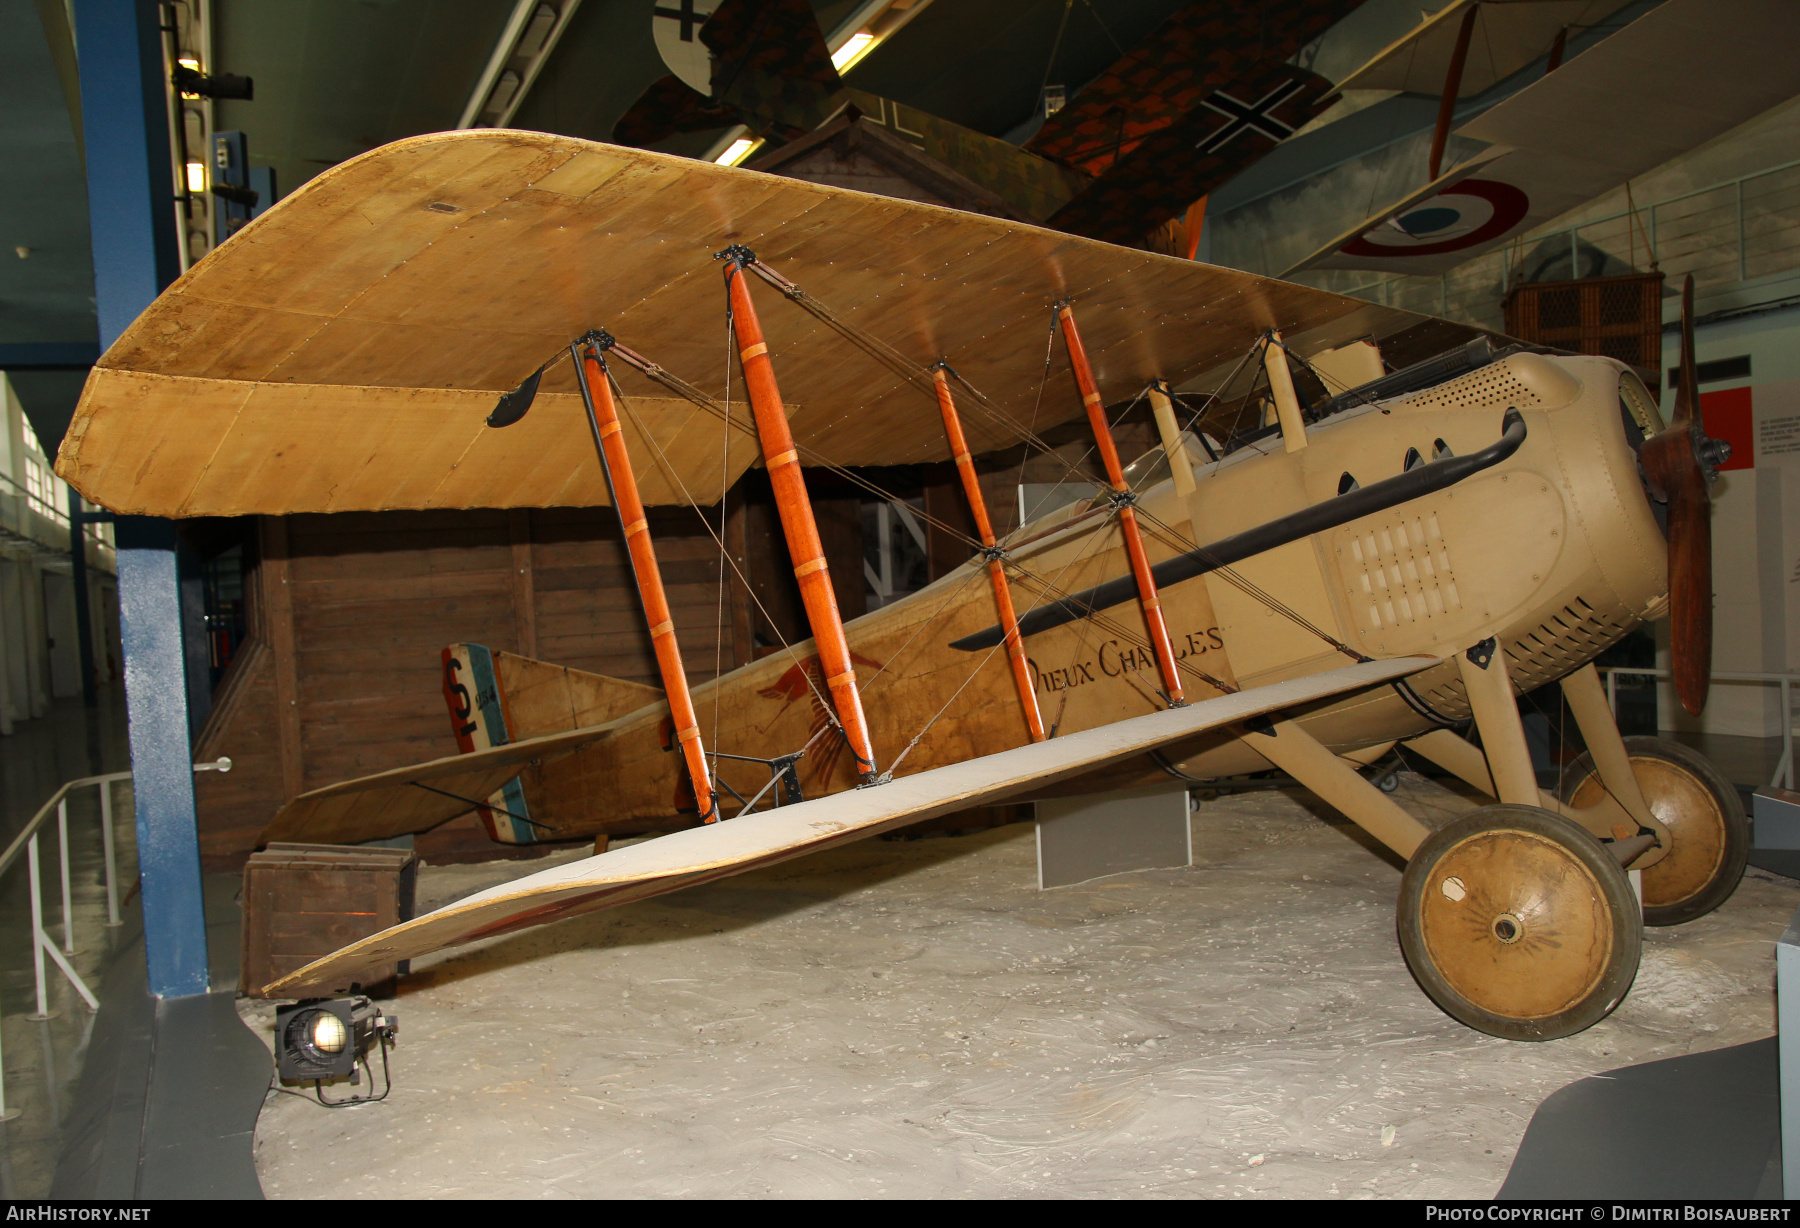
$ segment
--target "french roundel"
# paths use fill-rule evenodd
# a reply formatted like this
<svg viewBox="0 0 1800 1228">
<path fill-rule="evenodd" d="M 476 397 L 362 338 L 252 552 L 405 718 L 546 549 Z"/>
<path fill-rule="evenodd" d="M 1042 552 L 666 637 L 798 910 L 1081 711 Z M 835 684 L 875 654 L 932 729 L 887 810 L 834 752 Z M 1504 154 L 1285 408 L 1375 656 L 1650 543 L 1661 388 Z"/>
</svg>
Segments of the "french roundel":
<svg viewBox="0 0 1800 1228">
<path fill-rule="evenodd" d="M 1468 178 L 1413 206 L 1407 211 L 1364 232 L 1341 249 L 1343 254 L 1362 257 L 1411 257 L 1435 255 L 1477 247 L 1507 233 L 1527 216 L 1530 200 L 1522 190 L 1508 183 Z"/>
</svg>

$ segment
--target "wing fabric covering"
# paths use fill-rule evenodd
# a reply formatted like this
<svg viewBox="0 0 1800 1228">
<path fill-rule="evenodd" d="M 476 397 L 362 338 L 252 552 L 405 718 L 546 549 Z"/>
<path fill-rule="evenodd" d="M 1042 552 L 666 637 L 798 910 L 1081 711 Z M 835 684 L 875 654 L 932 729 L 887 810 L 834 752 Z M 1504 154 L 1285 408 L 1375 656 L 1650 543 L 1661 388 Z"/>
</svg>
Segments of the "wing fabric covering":
<svg viewBox="0 0 1800 1228">
<path fill-rule="evenodd" d="M 267 986 L 269 996 L 304 996 L 348 986 L 366 968 L 646 898 L 785 860 L 1078 775 L 1183 738 L 1264 714 L 1391 682 L 1437 664 L 1435 657 L 1407 657 L 1356 665 L 1227 695 L 904 777 L 876 787 L 845 792 L 655 839 L 498 886 L 350 945 Z"/>
<path fill-rule="evenodd" d="M 1050 304 L 1073 297 L 1103 397 L 1127 400 L 1155 377 L 1180 386 L 1228 373 L 1268 327 L 1304 357 L 1363 337 L 1407 347 L 1427 317 L 1294 284 L 969 213 L 543 133 L 480 129 L 410 138 L 346 162 L 309 181 L 188 271 L 129 326 L 93 369 L 58 458 L 57 472 L 92 501 L 118 512 L 170 516 L 609 505 L 605 484 L 586 444 L 587 426 L 569 362 L 549 365 L 529 415 L 500 431 L 483 425 L 498 398 L 597 325 L 719 399 L 727 390 L 717 337 L 725 302 L 713 253 L 734 240 L 922 368 L 945 358 L 1014 421 L 1034 420 L 1038 431 L 1084 412 L 1076 395 L 1046 396 L 1035 420 Z M 906 464 L 950 459 L 934 399 L 799 309 L 771 300 L 763 319 L 797 445 L 840 466 Z M 648 505 L 713 504 L 756 456 L 755 448 L 726 446 L 727 433 L 712 414 L 628 372 L 626 428 Z M 967 423 L 975 454 L 1017 444 L 1020 434 L 999 417 Z M 1474 329 L 1443 323 L 1431 341 L 1439 350 L 1466 339 Z"/>
</svg>

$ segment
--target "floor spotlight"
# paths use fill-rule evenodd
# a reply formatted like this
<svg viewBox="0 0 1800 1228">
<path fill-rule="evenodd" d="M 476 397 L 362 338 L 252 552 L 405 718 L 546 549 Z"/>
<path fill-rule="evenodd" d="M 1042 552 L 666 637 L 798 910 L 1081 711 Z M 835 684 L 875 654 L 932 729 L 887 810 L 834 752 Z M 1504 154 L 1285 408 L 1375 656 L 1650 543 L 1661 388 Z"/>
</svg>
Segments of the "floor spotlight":
<svg viewBox="0 0 1800 1228">
<path fill-rule="evenodd" d="M 278 1077 L 285 1082 L 313 1082 L 317 1101 L 329 1107 L 382 1100 L 391 1089 L 387 1052 L 397 1034 L 397 1020 L 363 996 L 340 999 L 314 999 L 278 1009 L 275 1026 Z M 366 1074 L 371 1092 L 374 1085 L 369 1053 L 379 1047 L 383 1068 L 384 1087 L 380 1095 L 361 1095 L 335 1100 L 324 1097 L 323 1082 L 347 1077 L 353 1087 L 361 1084 Z"/>
</svg>

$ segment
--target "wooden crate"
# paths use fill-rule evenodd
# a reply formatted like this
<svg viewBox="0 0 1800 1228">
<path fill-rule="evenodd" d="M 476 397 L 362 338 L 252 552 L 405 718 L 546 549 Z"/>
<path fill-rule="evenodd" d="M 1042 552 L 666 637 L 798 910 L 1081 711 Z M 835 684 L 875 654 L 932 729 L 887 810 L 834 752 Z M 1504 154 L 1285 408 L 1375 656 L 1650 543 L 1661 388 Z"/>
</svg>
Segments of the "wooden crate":
<svg viewBox="0 0 1800 1228">
<path fill-rule="evenodd" d="M 1574 352 L 1611 357 L 1631 365 L 1656 386 L 1662 362 L 1662 272 L 1653 272 L 1583 279 L 1519 284 L 1508 293 L 1504 305 L 1506 331 L 1519 339 Z"/>
<path fill-rule="evenodd" d="M 244 868 L 240 987 L 245 996 L 263 997 L 262 986 L 354 941 L 413 917 L 418 858 L 411 849 L 278 843 L 251 855 Z M 401 962 L 370 970 L 361 983 L 363 992 L 388 985 L 408 968 Z"/>
</svg>

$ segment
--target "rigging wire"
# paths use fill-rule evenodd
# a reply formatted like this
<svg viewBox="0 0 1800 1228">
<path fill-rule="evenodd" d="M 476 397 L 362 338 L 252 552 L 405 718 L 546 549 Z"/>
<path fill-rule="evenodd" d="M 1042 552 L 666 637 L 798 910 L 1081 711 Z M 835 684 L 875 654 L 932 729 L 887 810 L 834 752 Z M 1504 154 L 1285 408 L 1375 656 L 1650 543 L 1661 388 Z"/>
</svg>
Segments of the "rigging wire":
<svg viewBox="0 0 1800 1228">
<path fill-rule="evenodd" d="M 831 308 L 758 260 L 751 267 L 764 281 L 918 389 L 936 396 L 929 372 L 874 335 L 840 318 Z M 1052 495 L 1068 481 L 1068 474 L 1091 481 L 1082 468 L 1098 445 L 1091 445 L 1072 462 L 1025 426 L 1015 420 L 946 362 L 939 364 L 944 371 L 972 394 L 973 404 L 997 420 L 1001 425 L 1062 462 L 1067 472 L 1052 488 Z M 1358 661 L 1365 659 L 1229 568 L 1220 568 L 1226 579 L 1253 597 Z M 1240 360 L 1227 379 L 1190 421 L 1190 428 L 1237 378 L 1247 363 L 1277 343 L 1285 354 L 1291 353 L 1285 344 L 1274 342 L 1272 332 L 1265 332 Z M 1047 341 L 1045 367 L 1032 417 L 1035 423 L 1047 382 L 1054 349 L 1057 319 L 1053 310 Z M 1115 428 L 1149 392 L 1148 384 L 1108 424 Z M 1150 470 L 1139 478 L 1139 487 L 1149 480 Z M 1020 486 L 1026 461 L 1021 460 Z M 1313 371 L 1312 364 L 1302 359 L 1303 365 Z M 1254 381 L 1246 398 L 1256 390 Z M 1231 434 L 1238 432 L 1235 420 Z M 1020 543 L 1006 543 L 1014 549 Z"/>
<path fill-rule="evenodd" d="M 923 392 L 928 390 L 935 400 L 935 385 L 928 372 L 871 334 L 838 318 L 830 308 L 759 261 L 750 266 L 762 279 L 805 310 Z M 1058 457 L 1068 471 L 1091 483 L 1090 477 L 1079 467 L 1095 452 L 1097 444 L 1090 444 L 1076 461 L 1070 461 L 1001 410 L 963 377 L 945 364 L 945 369 L 974 394 L 977 406 L 992 407 L 995 416 L 1013 431 L 1029 434 L 1046 453 Z M 1337 642 L 1265 592 L 1237 576 L 1233 581 L 1254 599 L 1265 603 L 1335 646 Z M 660 368 L 640 370 L 702 405 L 711 400 L 706 394 Z M 1047 338 L 1045 367 L 1032 417 L 1035 422 L 1047 383 L 1054 352 L 1056 317 L 1053 312 Z M 1106 630 L 1138 647 L 1148 647 L 1148 640 L 1139 638 L 1110 619 L 1097 613 L 1089 618 L 1099 629 Z M 1021 576 L 1050 596 L 1060 598 L 1070 595 L 1053 582 L 1021 568 Z M 901 502 L 898 498 L 839 466 L 826 463 L 824 467 L 841 474 L 891 502 Z M 1197 668 L 1178 661 L 1177 666 L 1225 694 L 1235 689 Z M 909 505 L 909 510 L 969 545 L 980 547 L 972 538 Z M 1247 362 L 1269 343 L 1266 333 L 1239 362 L 1228 381 L 1234 378 Z M 1115 426 L 1148 394 L 1147 386 L 1112 418 Z"/>
<path fill-rule="evenodd" d="M 1065 0 L 1065 6 L 1049 57 L 1046 62 L 1039 90 L 1038 105 L 1041 110 L 1044 91 L 1046 89 L 1056 61 L 1064 35 L 1069 17 L 1073 7 L 1074 0 Z"/>
<path fill-rule="evenodd" d="M 915 389 L 936 402 L 936 390 L 931 368 L 920 365 L 871 332 L 849 322 L 837 311 L 761 261 L 749 266 L 761 279 L 829 328 L 868 354 Z M 1054 453 L 1055 449 L 1035 433 L 1034 429 L 1018 421 L 945 362 L 936 364 L 971 393 L 975 408 L 995 421 L 1002 430 L 1047 453 Z M 1053 348 L 1055 323 L 1053 315 L 1050 341 Z M 1046 379 L 1048 374 L 1049 354 L 1047 350 Z M 1040 387 L 1039 404 L 1044 390 Z"/>
<path fill-rule="evenodd" d="M 1203 549 L 1187 548 L 1184 553 L 1197 555 L 1204 561 L 1215 564 L 1212 571 L 1247 595 L 1319 638 L 1336 650 L 1359 662 L 1370 659 L 1337 639 L 1286 604 L 1230 567 L 1219 565 L 1213 557 Z M 1139 512 L 1159 541 L 1176 549 L 1183 549 L 1185 544 L 1177 531 L 1140 506 Z"/>
<path fill-rule="evenodd" d="M 1040 385 L 1033 406 L 1031 424 L 1034 431 L 1040 414 L 1043 397 L 1047 387 L 1053 357 L 1057 328 L 1057 318 L 1052 313 L 1046 340 L 1046 351 L 1043 369 L 1040 378 Z M 1029 449 L 1022 449 L 1021 463 L 1016 483 L 1022 487 L 1025 469 L 1029 461 Z M 1022 505 L 1020 510 L 1021 522 L 1019 527 L 1023 527 L 1025 510 Z"/>
<path fill-rule="evenodd" d="M 1092 0 L 1082 0 L 1093 16 L 1095 21 L 1112 44 L 1119 57 L 1123 58 L 1128 54 L 1108 28 Z"/>
<path fill-rule="evenodd" d="M 936 388 L 928 369 L 920 366 L 872 334 L 844 320 L 826 305 L 758 261 L 750 266 L 761 278 L 833 331 L 843 337 L 914 388 L 935 398 Z M 1089 476 L 1079 468 L 1094 451 L 1093 444 L 1075 461 L 1071 461 L 1038 436 L 1033 428 L 1014 419 L 952 367 L 944 362 L 943 369 L 970 393 L 971 404 L 981 412 L 1024 440 L 1028 448 L 1035 445 L 1046 454 L 1056 456 L 1068 471 L 1087 480 Z M 640 360 L 630 363 L 649 378 L 718 417 L 727 428 L 727 440 L 732 426 L 754 437 L 754 427 L 733 415 L 729 402 L 723 405 L 701 390 L 658 365 Z M 1358 660 L 1366 659 L 1254 584 L 1230 569 L 1221 567 L 1219 571 L 1224 578 L 1249 596 L 1299 625 L 1336 649 Z M 1193 410 L 1186 400 L 1181 401 L 1183 407 L 1192 411 L 1188 426 L 1193 427 L 1230 386 L 1248 363 L 1273 341 L 1266 332 L 1244 355 L 1219 389 L 1212 393 L 1199 410 Z M 813 449 L 802 446 L 798 449 L 819 465 L 891 504 L 904 502 L 895 495 L 861 476 L 818 455 Z M 1083 630 L 1080 645 L 1084 648 L 1089 630 L 1106 631 L 1137 648 L 1146 648 L 1148 638 L 1140 638 L 1107 616 L 1095 612 L 1083 621 L 1090 625 Z M 783 646 L 798 665 L 797 658 L 748 584 L 735 560 L 731 560 L 724 542 L 708 523 L 707 527 L 719 548 L 721 556 L 730 564 L 779 638 L 783 638 Z M 1032 414 L 1032 424 L 1038 419 L 1053 359 L 1057 320 L 1053 313 L 1047 337 L 1045 364 Z M 1021 581 L 1038 589 L 1046 598 L 1067 596 L 1055 580 L 1048 580 L 1015 563 Z M 1144 512 L 1154 534 L 1165 544 L 1180 551 L 1189 547 L 1181 534 L 1155 516 Z M 981 546 L 971 536 L 908 503 L 908 510 L 942 532 L 971 546 Z M 1178 658 L 1177 667 L 1224 694 L 1236 689 Z M 809 673 L 803 669 L 809 687 L 820 700 L 831 723 L 843 732 L 835 719 L 831 706 L 820 697 Z M 934 621 L 944 607 L 940 606 L 939 612 L 920 622 L 899 651 L 904 652 L 925 626 Z M 1123 419 L 1148 392 L 1147 386 L 1115 416 L 1114 424 Z M 1084 547 L 1058 574 L 1058 580 L 1088 548 Z M 1090 539 L 1090 547 L 1106 536 L 1096 528 Z M 662 457 L 667 462 L 660 446 L 648 432 L 644 431 Z M 715 740 L 719 708 L 719 697 L 715 696 Z M 871 678 L 871 684 L 888 667 L 883 664 Z M 729 399 L 729 334 L 728 330 L 727 395 Z M 946 604 L 964 587 L 959 585 L 946 598 Z M 935 715 L 919 733 L 920 738 L 936 720 Z M 1067 697 L 1065 692 L 1057 723 L 1066 707 Z M 1020 485 L 1028 456 L 1021 461 Z M 1073 519 L 1079 519 L 1102 509 L 1096 508 Z M 683 488 L 683 494 L 692 505 L 692 495 Z M 959 694 L 969 684 L 966 679 L 955 694 Z M 1140 486 L 1150 477 L 1147 472 L 1139 481 Z M 1069 527 L 1070 522 L 1066 521 L 1054 531 Z M 727 326 L 729 331 L 731 313 L 727 310 Z M 635 423 L 643 430 L 627 403 Z M 917 736 L 907 749 L 917 744 Z M 721 511 L 725 506 L 722 492 Z M 626 403 L 621 391 L 621 403 Z M 1253 381 L 1251 393 L 1256 389 Z M 721 586 L 721 612 L 723 590 Z"/>
<path fill-rule="evenodd" d="M 763 281 L 935 402 L 936 388 L 931 372 L 874 334 L 846 320 L 838 312 L 760 260 L 748 265 Z M 1073 463 L 1034 431 L 1035 424 L 1047 384 L 1057 328 L 1057 316 L 1053 309 L 1047 341 L 1045 365 L 1030 427 L 1018 421 L 946 362 L 935 364 L 970 392 L 976 417 L 990 417 L 1004 433 L 1020 439 L 1027 447 L 1027 456 L 1021 460 L 1020 485 L 1031 447 L 1061 462 L 1067 474 L 1056 485 L 1060 487 L 1070 474 L 1087 483 L 1089 476 L 1079 468 L 1093 448 Z M 966 535 L 946 527 L 946 531 L 977 547 L 982 545 Z"/>
<path fill-rule="evenodd" d="M 723 408 L 707 394 L 689 384 L 685 381 L 662 368 L 646 363 L 643 367 L 634 362 L 632 365 L 664 386 L 681 392 L 684 397 L 720 416 L 725 417 Z M 1141 641 L 1123 628 L 1118 626 L 1102 616 L 1096 615 L 1093 620 L 1097 626 L 1112 633 L 1117 637 L 1133 643 L 1137 647 L 1143 647 L 1147 646 L 1147 640 Z M 1040 586 L 1052 596 L 1058 598 L 1071 595 L 1067 592 L 1062 590 L 1054 583 L 1021 568 L 1021 576 L 1027 579 L 1032 583 Z M 660 446 L 643 426 L 637 417 L 634 410 L 622 391 L 617 391 L 621 404 L 632 417 L 634 424 L 638 426 L 640 431 L 650 438 L 659 455 L 664 455 Z M 1194 670 L 1191 666 L 1186 668 L 1202 680 L 1224 691 L 1230 690 L 1218 681 L 1200 671 Z M 745 580 L 745 585 L 752 598 L 768 620 L 773 630 L 774 624 L 766 609 Z M 869 483 L 863 483 L 879 493 L 885 498 L 892 500 L 895 498 Z M 694 500 L 683 484 L 681 488 L 683 497 L 694 505 Z M 707 527 L 708 531 L 720 545 L 723 552 L 723 544 L 708 522 Z M 741 570 L 733 559 L 732 566 L 734 571 L 743 579 Z M 793 656 L 791 648 L 783 638 L 783 647 Z M 948 530 L 957 536 L 969 540 L 966 536 L 954 530 Z M 808 673 L 808 683 L 817 695 L 817 688 L 812 683 Z M 841 467 L 833 466 L 826 466 L 836 471 L 841 471 Z M 827 702 L 826 710 L 829 715 L 833 710 Z M 909 504 L 908 508 L 916 514 L 921 514 Z M 1095 541 L 1099 540 L 1101 535 L 1095 534 Z M 726 416 L 725 421 L 736 420 Z M 624 347 L 614 346 L 616 350 Z M 618 388 L 616 380 L 613 387 Z M 939 523 L 932 517 L 933 523 Z M 781 638 L 777 630 L 777 637 Z"/>
<path fill-rule="evenodd" d="M 824 709 L 828 719 L 834 725 L 838 723 L 833 706 L 820 692 L 792 646 L 782 634 L 778 625 L 763 604 L 736 561 L 732 559 L 719 532 L 714 530 L 710 521 L 703 514 L 701 522 L 720 549 L 721 557 L 727 561 L 770 628 Z M 613 388 L 620 406 L 666 465 L 667 459 L 660 444 L 639 418 L 630 402 L 602 359 L 602 368 Z M 683 499 L 697 510 L 701 507 L 671 465 L 670 469 Z M 722 697 L 715 693 L 715 733 L 717 707 Z"/>
<path fill-rule="evenodd" d="M 646 362 L 638 363 L 631 364 L 648 377 L 719 417 L 727 423 L 734 424 L 754 435 L 754 428 L 744 424 L 705 392 L 656 364 Z M 1301 626 L 1338 650 L 1358 660 L 1364 659 L 1361 655 L 1341 643 L 1263 590 L 1228 568 L 1219 568 L 1224 578 L 1252 598 Z M 818 307 L 820 311 L 829 312 L 798 287 L 782 279 L 770 269 L 765 275 L 760 264 L 751 266 L 767 281 L 823 321 L 824 317 L 813 312 L 812 307 Z M 902 502 L 898 497 L 842 467 L 818 458 L 812 449 L 801 446 L 797 450 L 819 460 L 820 466 L 840 475 L 891 503 Z M 936 392 L 924 368 L 918 368 L 896 352 L 892 352 L 894 361 L 890 363 L 884 360 L 884 364 L 906 377 L 909 383 L 931 387 L 934 397 Z M 968 535 L 921 510 L 908 505 L 908 510 L 934 526 L 969 545 L 979 548 L 980 544 Z M 1090 617 L 1096 624 L 1122 638 L 1131 638 L 1130 633 L 1097 613 Z M 1060 597 L 1071 595 L 1067 593 L 1055 593 L 1056 586 L 1043 578 L 1021 568 L 1021 576 L 1033 583 L 1043 586 L 1045 591 Z M 1240 361 L 1233 373 L 1233 378 L 1254 355 L 1262 351 L 1271 341 L 1266 333 Z M 1054 352 L 1055 318 L 1053 314 L 1047 346 L 1044 381 L 1047 384 L 1050 363 Z M 1220 681 L 1178 661 L 1184 668 L 1212 686 L 1223 691 L 1230 691 Z M 1069 469 L 1085 477 L 1078 464 L 1085 461 L 1095 448 L 1091 444 L 1076 462 L 1071 462 L 1065 457 L 1059 457 Z M 1115 422 L 1121 420 L 1147 394 L 1147 388 L 1141 390 L 1136 398 L 1115 416 Z M 867 334 L 853 326 L 845 325 L 833 329 L 848 338 Z M 869 346 L 859 343 L 859 347 L 872 354 L 879 349 L 887 348 L 879 339 L 868 337 Z M 1146 512 L 1146 517 L 1166 532 L 1172 532 L 1168 526 Z M 1178 537 L 1174 547 L 1184 550 L 1188 547 Z M 1041 383 L 1039 394 L 1040 406 L 1044 388 Z M 959 375 L 959 382 L 969 386 Z M 793 294 L 783 287 L 792 287 Z M 1145 643 L 1138 643 L 1134 646 L 1142 647 Z M 1036 407 L 1034 407 L 1034 420 L 1036 416 Z M 1214 400 L 1220 394 L 1214 393 Z M 1165 539 L 1165 544 L 1171 544 Z"/>
<path fill-rule="evenodd" d="M 727 412 L 716 399 L 665 368 L 633 355 L 642 361 L 629 363 L 648 378 L 726 422 L 753 439 L 757 438 L 754 426 Z M 903 499 L 850 469 L 830 461 L 808 445 L 796 443 L 796 451 L 816 468 L 828 471 L 891 505 L 906 503 Z M 956 527 L 908 503 L 907 510 L 940 531 L 978 549 L 981 544 Z M 614 350 L 623 350 L 622 346 L 615 345 Z"/>
<path fill-rule="evenodd" d="M 951 696 L 908 743 L 890 764 L 887 772 L 891 775 L 900 762 L 912 751 L 973 680 L 1005 644 L 1004 638 L 1000 643 L 990 647 Z M 1100 541 L 1102 534 L 1092 533 L 1057 574 L 1057 582 Z M 1068 692 L 1065 688 L 1057 720 L 1051 727 L 1050 737 L 1054 737 L 1056 728 L 1060 723 L 1061 713 L 1066 707 Z M 1085 650 L 1086 638 L 1092 628 L 1084 627 L 1077 645 L 1077 657 Z M 971 573 L 970 579 L 978 578 L 980 574 L 979 570 Z M 1023 573 L 1035 581 L 1039 578 L 1029 573 Z"/>
<path fill-rule="evenodd" d="M 718 572 L 715 630 L 715 680 L 723 675 L 722 658 L 727 571 L 729 549 L 725 540 L 728 517 L 731 429 L 722 426 L 721 437 L 723 441 L 720 480 L 719 518 L 721 534 L 717 539 L 720 557 Z M 725 388 L 724 412 L 728 421 L 731 413 L 732 342 L 734 334 L 733 310 L 728 299 L 724 325 L 724 366 Z M 722 704 L 722 688 L 714 687 L 712 744 L 717 751 Z M 734 659 L 736 654 L 735 631 L 734 626 Z"/>
<path fill-rule="evenodd" d="M 1204 437 L 1200 421 L 1225 394 L 1258 351 L 1258 345 L 1252 344 L 1223 382 L 1209 394 L 1199 409 L 1194 409 L 1185 397 L 1170 390 L 1171 400 L 1179 404 L 1191 414 L 1183 429 L 1195 434 L 1197 438 Z"/>
</svg>

